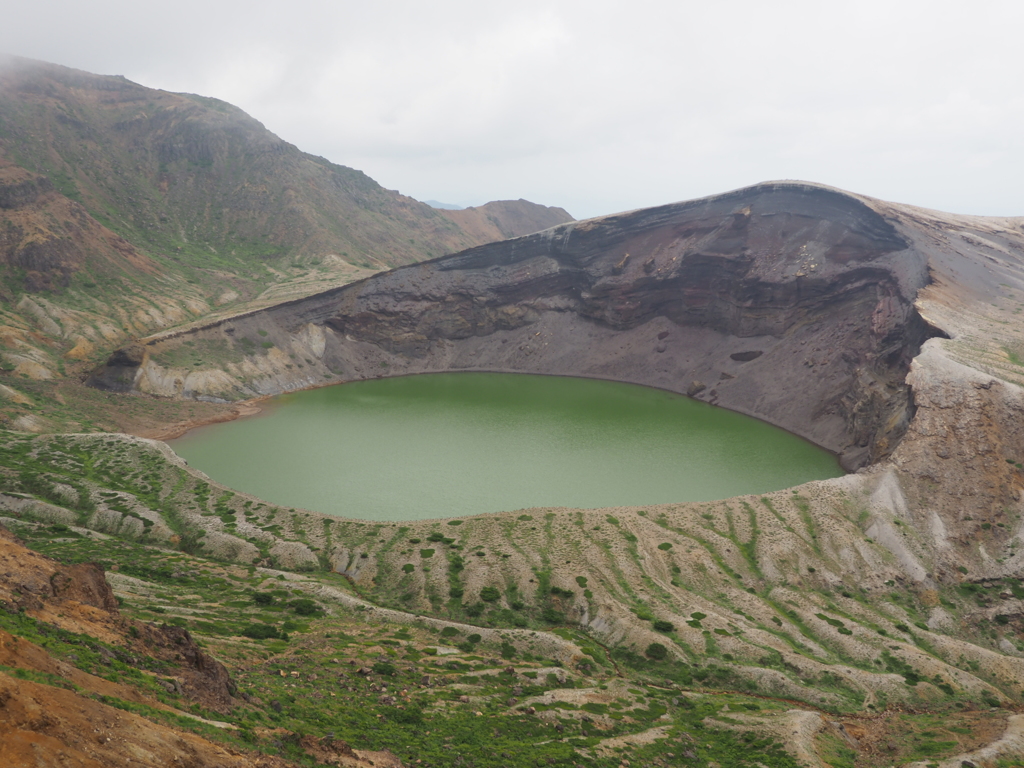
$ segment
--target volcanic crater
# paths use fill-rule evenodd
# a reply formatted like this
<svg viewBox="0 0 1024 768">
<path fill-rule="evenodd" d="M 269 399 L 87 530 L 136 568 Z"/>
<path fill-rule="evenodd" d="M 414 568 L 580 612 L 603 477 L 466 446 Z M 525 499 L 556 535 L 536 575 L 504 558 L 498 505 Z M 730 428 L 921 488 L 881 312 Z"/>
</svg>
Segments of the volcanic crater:
<svg viewBox="0 0 1024 768">
<path fill-rule="evenodd" d="M 760 418 L 793 431 L 838 454 L 845 469 L 855 470 L 889 455 L 906 430 L 915 410 L 905 375 L 925 340 L 946 334 L 924 320 L 913 304 L 929 280 L 929 259 L 900 220 L 854 196 L 821 186 L 775 182 L 700 200 L 578 222 L 390 271 L 354 284 L 258 312 L 151 337 L 117 353 L 90 381 L 97 387 L 197 398 L 237 399 L 292 390 L 325 382 L 430 371 L 493 370 L 608 378 L 672 390 Z M 179 369 L 161 362 L 176 345 L 198 339 L 240 351 L 258 341 L 268 352 L 198 370 Z"/>
</svg>

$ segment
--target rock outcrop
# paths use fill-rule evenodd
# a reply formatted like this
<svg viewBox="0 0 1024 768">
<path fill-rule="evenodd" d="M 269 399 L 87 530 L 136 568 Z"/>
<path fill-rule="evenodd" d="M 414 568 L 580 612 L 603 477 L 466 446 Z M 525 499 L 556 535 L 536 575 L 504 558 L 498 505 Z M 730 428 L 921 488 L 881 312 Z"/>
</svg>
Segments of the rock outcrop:
<svg viewBox="0 0 1024 768">
<path fill-rule="evenodd" d="M 68 630 L 91 635 L 118 647 L 111 657 L 133 666 L 139 665 L 138 654 L 163 660 L 174 673 L 178 690 L 192 700 L 216 710 L 230 709 L 234 704 L 235 685 L 225 667 L 201 649 L 187 630 L 179 626 L 150 624 L 126 619 L 119 612 L 117 599 L 101 567 L 92 563 L 63 565 L 24 547 L 8 529 L 0 527 L 0 610 L 17 611 Z"/>
<path fill-rule="evenodd" d="M 68 287 L 73 275 L 85 266 L 88 252 L 106 249 L 117 252 L 115 246 L 125 247 L 134 261 L 146 260 L 89 216 L 81 206 L 57 192 L 48 178 L 6 162 L 0 157 L 0 274 L 0 299 L 11 287 L 2 285 L 8 271 L 20 278 L 18 288 L 31 293 L 59 290 Z M 133 265 L 126 261 L 118 266 L 130 270 Z"/>
</svg>

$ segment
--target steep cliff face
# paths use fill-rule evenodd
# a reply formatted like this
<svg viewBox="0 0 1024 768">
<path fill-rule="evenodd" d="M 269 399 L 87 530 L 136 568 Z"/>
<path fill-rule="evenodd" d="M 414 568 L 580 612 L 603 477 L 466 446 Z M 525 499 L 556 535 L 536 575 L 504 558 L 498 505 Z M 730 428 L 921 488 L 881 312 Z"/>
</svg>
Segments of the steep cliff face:
<svg viewBox="0 0 1024 768">
<path fill-rule="evenodd" d="M 169 364 L 186 335 L 148 339 L 135 371 L 116 360 L 93 381 L 109 388 L 135 388 L 160 394 L 228 397 L 282 391 L 324 382 L 324 375 L 349 379 L 429 371 L 478 369 L 602 377 L 661 387 L 764 418 L 836 451 L 847 468 L 863 466 L 888 454 L 904 432 L 914 410 L 904 378 L 923 341 L 934 333 L 912 307 L 916 294 L 928 281 L 927 260 L 891 223 L 855 197 L 826 188 L 796 184 L 767 184 L 711 198 L 576 223 L 393 271 L 347 287 L 191 331 L 187 339 L 222 348 L 219 365 L 186 370 Z"/>
<path fill-rule="evenodd" d="M 481 247 L 413 269 L 400 269 L 344 291 L 331 324 L 342 330 L 395 339 L 422 349 L 432 339 L 486 335 L 494 330 L 488 318 L 498 306 L 531 304 L 541 310 L 553 302 L 605 327 L 627 331 L 660 316 L 682 326 L 699 326 L 743 337 L 785 333 L 819 306 L 872 285 L 898 302 L 908 300 L 925 281 L 923 256 L 906 252 L 907 245 L 881 217 L 850 197 L 820 188 L 766 185 L 715 198 L 572 224 L 497 246 Z"/>
</svg>

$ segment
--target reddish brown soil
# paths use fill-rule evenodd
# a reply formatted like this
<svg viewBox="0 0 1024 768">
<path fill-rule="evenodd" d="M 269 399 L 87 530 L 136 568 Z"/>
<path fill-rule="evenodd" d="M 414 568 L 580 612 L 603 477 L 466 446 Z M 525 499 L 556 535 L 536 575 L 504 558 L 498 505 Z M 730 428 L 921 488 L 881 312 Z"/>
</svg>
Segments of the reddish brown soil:
<svg viewBox="0 0 1024 768">
<path fill-rule="evenodd" d="M 283 768 L 292 764 L 279 759 L 247 754 L 224 747 L 197 736 L 158 724 L 137 715 L 113 708 L 73 691 L 13 678 L 0 673 L 0 751 L 7 766 L 60 766 L 64 768 L 113 768 L 147 766 L 186 766 L 190 768 L 240 768 L 244 767 Z"/>
<path fill-rule="evenodd" d="M 63 768 L 113 768 L 147 766 L 177 766 L 189 768 L 294 768 L 293 762 L 238 750 L 100 702 L 97 698 L 106 697 L 186 716 L 142 691 L 85 672 L 30 641 L 0 630 L 0 667 L 11 672 L 0 671 L 0 766 L 59 766 Z M 101 568 L 92 564 L 64 565 L 24 547 L 8 530 L 0 526 L 0 610 L 19 611 L 72 632 L 90 636 L 110 645 L 116 658 L 131 665 L 145 655 L 162 661 L 170 668 L 159 679 L 172 682 L 187 700 L 224 713 L 241 704 L 233 698 L 234 684 L 224 666 L 201 650 L 184 628 L 149 624 L 123 618 Z M 259 734 L 294 743 L 320 763 L 357 768 L 401 768 L 402 763 L 390 752 L 361 752 L 339 740 L 304 737 L 281 730 Z M 48 675 L 53 684 L 23 679 Z"/>
<path fill-rule="evenodd" d="M 229 408 L 213 412 L 194 418 L 169 424 L 155 424 L 149 427 L 143 427 L 132 430 L 128 433 L 148 438 L 160 440 L 169 440 L 179 437 L 194 428 L 205 425 L 230 421 L 240 417 L 254 415 L 260 412 L 260 408 L 256 403 L 263 398 L 235 404 Z"/>
<path fill-rule="evenodd" d="M 917 715 L 896 711 L 892 711 L 869 717 L 844 718 L 830 723 L 823 733 L 837 737 L 857 752 L 855 765 L 859 768 L 874 768 L 881 765 L 900 765 L 909 760 L 922 759 L 915 751 L 922 742 L 956 742 L 959 747 L 949 750 L 949 754 L 961 754 L 975 750 L 1000 739 L 1007 727 L 1006 712 L 991 712 L 986 710 L 928 715 Z"/>
</svg>

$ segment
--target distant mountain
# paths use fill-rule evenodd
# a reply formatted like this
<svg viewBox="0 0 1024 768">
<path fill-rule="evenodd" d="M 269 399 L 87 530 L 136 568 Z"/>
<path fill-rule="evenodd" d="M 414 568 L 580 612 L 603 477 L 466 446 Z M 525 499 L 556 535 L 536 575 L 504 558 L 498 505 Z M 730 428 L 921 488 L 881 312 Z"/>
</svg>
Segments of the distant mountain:
<svg viewBox="0 0 1024 768">
<path fill-rule="evenodd" d="M 149 89 L 120 77 L 101 76 L 27 59 L 8 58 L 0 68 L 0 367 L 35 377 L 56 376 L 64 360 L 92 359 L 128 335 L 137 335 L 257 299 L 308 292 L 378 270 L 458 251 L 487 241 L 550 226 L 550 210 L 521 201 L 494 214 L 488 224 L 469 215 L 464 223 L 451 214 L 384 188 L 363 173 L 298 150 L 239 109 L 218 99 Z M 302 283 L 284 292 L 282 284 Z"/>
<path fill-rule="evenodd" d="M 461 230 L 483 243 L 526 235 L 561 224 L 575 221 L 573 217 L 562 208 L 544 206 L 521 199 L 516 201 L 500 201 L 490 202 L 482 206 L 468 208 L 460 210 L 448 210 L 441 212 L 448 218 L 459 226 Z"/>
<path fill-rule="evenodd" d="M 425 203 L 436 209 L 451 210 L 463 210 L 464 206 L 455 205 L 455 204 L 446 203 L 434 200 L 426 200 Z"/>
</svg>

